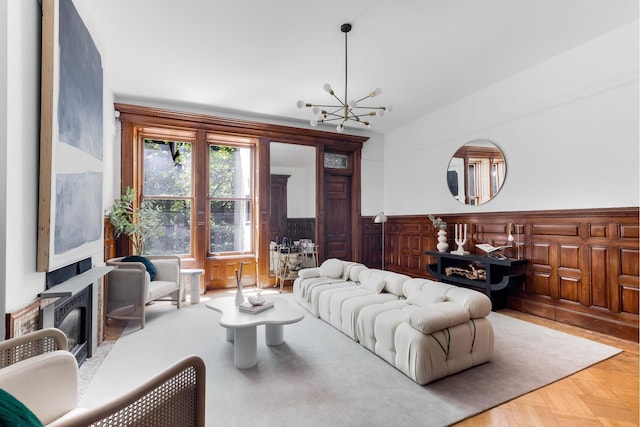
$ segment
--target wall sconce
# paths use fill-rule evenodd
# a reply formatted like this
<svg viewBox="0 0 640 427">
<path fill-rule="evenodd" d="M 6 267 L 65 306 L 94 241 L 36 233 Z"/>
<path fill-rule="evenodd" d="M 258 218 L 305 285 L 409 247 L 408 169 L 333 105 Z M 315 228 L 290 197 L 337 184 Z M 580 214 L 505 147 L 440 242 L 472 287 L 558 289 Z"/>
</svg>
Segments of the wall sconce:
<svg viewBox="0 0 640 427">
<path fill-rule="evenodd" d="M 385 221 L 386 223 L 388 219 L 386 215 L 381 211 L 374 217 L 373 222 L 376 223 L 381 223 L 382 225 L 382 270 L 384 270 L 385 250 L 384 237 L 385 233 L 384 231 L 384 227 Z"/>
</svg>

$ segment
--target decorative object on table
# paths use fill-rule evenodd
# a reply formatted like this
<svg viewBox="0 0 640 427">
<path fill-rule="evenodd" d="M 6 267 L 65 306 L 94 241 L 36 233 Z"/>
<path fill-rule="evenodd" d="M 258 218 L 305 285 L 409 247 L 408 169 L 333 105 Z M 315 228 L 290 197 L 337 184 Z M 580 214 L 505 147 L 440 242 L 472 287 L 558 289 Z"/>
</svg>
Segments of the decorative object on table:
<svg viewBox="0 0 640 427">
<path fill-rule="evenodd" d="M 432 215 L 428 215 L 429 219 L 432 221 L 434 228 L 438 230 L 438 243 L 436 246 L 439 252 L 445 252 L 448 250 L 449 246 L 447 242 L 447 234 L 446 230 L 447 224 L 440 217 L 436 218 Z"/>
<path fill-rule="evenodd" d="M 249 302 L 252 306 L 258 306 L 263 305 L 266 301 L 262 295 L 262 285 L 258 283 L 259 284 L 256 284 L 255 292 L 256 294 L 247 298 Z"/>
<path fill-rule="evenodd" d="M 470 263 L 468 269 L 462 268 L 463 267 L 450 266 L 445 268 L 445 273 L 447 276 L 456 275 L 462 276 L 468 279 L 473 280 L 486 280 L 486 268 L 481 267 L 481 264 L 476 265 L 475 263 Z"/>
<path fill-rule="evenodd" d="M 273 307 L 275 302 L 271 301 L 263 301 L 263 303 L 259 305 L 254 305 L 250 303 L 244 303 L 239 305 L 239 311 L 245 313 L 256 314 L 264 311 Z"/>
<path fill-rule="evenodd" d="M 476 244 L 476 247 L 480 249 L 485 252 L 486 252 L 487 256 L 502 260 L 508 259 L 502 252 L 505 249 L 509 248 L 511 246 L 503 246 L 495 247 L 491 245 L 487 244 Z"/>
<path fill-rule="evenodd" d="M 243 267 L 244 263 L 240 262 L 240 270 L 235 269 L 235 273 L 237 284 L 237 289 L 235 297 L 235 303 L 238 307 L 244 303 L 243 289 L 242 280 L 242 275 Z"/>
<path fill-rule="evenodd" d="M 454 224 L 454 239 L 457 246 L 457 250 L 451 252 L 451 253 L 461 255 L 466 255 L 470 253 L 464 249 L 464 245 L 467 241 L 467 224 Z"/>
<path fill-rule="evenodd" d="M 316 126 L 320 123 L 324 123 L 337 120 L 340 121 L 336 128 L 338 132 L 343 132 L 345 123 L 351 121 L 369 128 L 370 124 L 365 118 L 368 117 L 383 116 L 386 111 L 391 111 L 392 107 L 359 105 L 359 103 L 369 98 L 381 95 L 382 90 L 378 88 L 363 97 L 359 99 L 349 99 L 347 92 L 347 37 L 352 27 L 348 22 L 341 25 L 340 29 L 345 35 L 345 92 L 342 100 L 337 96 L 329 83 L 324 83 L 323 89 L 338 101 L 336 105 L 316 104 L 311 103 L 300 100 L 297 103 L 298 108 L 311 108 L 315 117 L 310 122 L 311 126 Z"/>
<path fill-rule="evenodd" d="M 145 241 L 152 236 L 157 236 L 161 234 L 162 230 L 161 226 L 160 207 L 154 207 L 150 202 L 142 202 L 138 208 L 136 201 L 135 190 L 127 186 L 125 192 L 119 197 L 115 199 L 108 214 L 109 220 L 114 228 L 114 237 L 116 239 L 122 235 L 126 235 L 130 240 L 135 250 L 138 255 L 143 255 Z"/>
<path fill-rule="evenodd" d="M 388 217 L 381 210 L 374 218 L 373 222 L 376 223 L 381 223 L 382 225 L 382 264 L 381 269 L 384 270 L 384 257 L 385 253 L 384 234 L 384 224 L 388 221 Z"/>
<path fill-rule="evenodd" d="M 520 260 L 521 258 L 522 260 L 522 247 L 525 243 L 521 241 L 520 228 L 519 224 L 515 224 L 516 235 L 515 239 L 516 253 L 516 259 Z"/>
</svg>

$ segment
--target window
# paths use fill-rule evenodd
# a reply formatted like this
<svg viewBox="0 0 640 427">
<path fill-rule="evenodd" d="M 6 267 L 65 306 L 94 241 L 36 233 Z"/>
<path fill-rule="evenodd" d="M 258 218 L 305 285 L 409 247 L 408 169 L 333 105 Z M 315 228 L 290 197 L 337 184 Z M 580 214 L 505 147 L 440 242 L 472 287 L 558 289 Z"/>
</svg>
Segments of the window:
<svg viewBox="0 0 640 427">
<path fill-rule="evenodd" d="M 249 253 L 253 251 L 253 214 L 254 210 L 253 197 L 254 190 L 253 163 L 253 151 L 251 146 L 223 145 L 217 141 L 209 145 L 209 207 L 210 211 L 209 222 L 209 252 L 214 254 L 229 253 Z"/>
<path fill-rule="evenodd" d="M 156 255 L 177 254 L 191 254 L 191 226 L 193 199 L 192 188 L 192 143 L 144 138 L 143 143 L 143 203 L 147 203 L 160 211 L 161 215 L 161 229 L 157 234 L 145 242 L 145 253 Z"/>
</svg>

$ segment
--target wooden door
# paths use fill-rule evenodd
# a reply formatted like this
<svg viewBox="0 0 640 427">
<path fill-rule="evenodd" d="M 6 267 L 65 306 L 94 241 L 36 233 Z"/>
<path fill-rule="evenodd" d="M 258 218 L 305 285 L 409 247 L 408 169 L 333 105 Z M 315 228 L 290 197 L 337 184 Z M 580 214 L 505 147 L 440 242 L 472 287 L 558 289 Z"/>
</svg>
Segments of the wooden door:
<svg viewBox="0 0 640 427">
<path fill-rule="evenodd" d="M 270 178 L 270 237 L 271 241 L 276 241 L 276 236 L 281 240 L 286 235 L 287 225 L 287 181 L 290 175 L 271 175 Z"/>
<path fill-rule="evenodd" d="M 351 177 L 342 175 L 326 175 L 324 181 L 324 209 L 325 213 L 324 230 L 324 238 L 323 247 L 320 248 L 324 255 L 324 259 L 333 258 L 337 258 L 345 260 L 352 260 L 352 254 L 351 227 L 352 221 L 351 212 L 352 208 L 351 203 Z"/>
</svg>

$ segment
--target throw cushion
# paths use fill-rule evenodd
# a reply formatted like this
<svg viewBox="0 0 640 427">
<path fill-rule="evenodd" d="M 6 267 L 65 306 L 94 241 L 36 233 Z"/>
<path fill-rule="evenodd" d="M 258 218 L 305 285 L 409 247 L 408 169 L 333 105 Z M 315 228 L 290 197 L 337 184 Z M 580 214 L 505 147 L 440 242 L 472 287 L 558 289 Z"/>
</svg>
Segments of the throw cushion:
<svg viewBox="0 0 640 427">
<path fill-rule="evenodd" d="M 334 278 L 334 279 L 342 277 L 343 269 L 343 261 L 335 258 L 325 260 L 320 267 L 320 277 Z"/>
<path fill-rule="evenodd" d="M 319 268 L 318 268 L 310 267 L 312 268 L 307 268 L 301 269 L 298 273 L 298 277 L 305 278 L 312 278 L 319 277 Z"/>
<path fill-rule="evenodd" d="M 361 285 L 364 290 L 365 289 L 372 291 L 376 293 L 380 293 L 384 288 L 385 284 L 386 283 L 384 279 L 380 279 L 373 277 L 369 277 L 362 280 Z"/>
<path fill-rule="evenodd" d="M 416 291 L 412 292 L 407 300 L 408 304 L 424 307 L 441 302 L 447 301 L 447 297 L 443 295 L 435 295 L 431 292 L 425 291 Z"/>
<path fill-rule="evenodd" d="M 9 426 L 13 427 L 18 426 L 20 427 L 43 426 L 42 422 L 37 417 L 35 414 L 13 396 L 2 389 L 0 389 L 0 427 Z"/>
<path fill-rule="evenodd" d="M 144 264 L 146 269 L 150 276 L 150 280 L 152 281 L 154 280 L 156 275 L 156 271 L 155 267 L 152 262 L 148 259 L 144 257 L 140 256 L 128 256 L 124 258 L 123 257 L 122 262 L 139 262 Z"/>
</svg>

